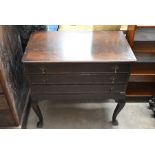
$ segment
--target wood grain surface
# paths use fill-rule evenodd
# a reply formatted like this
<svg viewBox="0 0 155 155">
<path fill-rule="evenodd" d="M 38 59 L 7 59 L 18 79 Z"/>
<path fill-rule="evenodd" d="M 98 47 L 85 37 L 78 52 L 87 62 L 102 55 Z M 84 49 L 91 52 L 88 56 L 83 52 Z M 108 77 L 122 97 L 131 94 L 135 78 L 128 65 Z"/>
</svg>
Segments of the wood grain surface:
<svg viewBox="0 0 155 155">
<path fill-rule="evenodd" d="M 102 31 L 98 32 L 37 32 L 32 34 L 27 47 L 25 54 L 24 52 L 23 62 L 36 62 L 34 63 L 41 62 L 76 62 L 131 62 L 136 61 L 136 59 L 129 45 L 124 36 L 123 32 L 119 31 Z"/>
</svg>

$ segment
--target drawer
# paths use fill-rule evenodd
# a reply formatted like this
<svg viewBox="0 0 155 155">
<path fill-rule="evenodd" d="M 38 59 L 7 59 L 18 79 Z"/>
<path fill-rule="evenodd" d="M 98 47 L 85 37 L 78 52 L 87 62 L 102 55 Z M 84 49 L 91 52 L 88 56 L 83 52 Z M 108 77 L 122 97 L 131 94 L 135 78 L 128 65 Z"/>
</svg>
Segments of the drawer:
<svg viewBox="0 0 155 155">
<path fill-rule="evenodd" d="M 43 64 L 39 63 L 32 63 L 30 64 L 26 64 L 25 69 L 25 73 L 28 74 L 49 74 L 60 73 L 64 73 L 69 72 L 67 73 L 82 72 L 110 72 L 114 73 L 121 72 L 129 72 L 129 65 L 127 64 L 121 63 L 123 64 L 109 63 L 47 63 Z"/>
<path fill-rule="evenodd" d="M 79 85 L 58 85 L 60 84 L 56 85 L 39 85 L 35 84 L 37 85 L 31 85 L 31 90 L 33 95 L 33 93 L 52 94 L 57 94 L 61 93 L 65 94 L 72 93 L 103 93 L 103 96 L 105 92 L 112 93 L 110 92 L 117 91 L 125 91 L 125 85 L 114 85 L 110 84 L 104 85 L 95 85 L 97 84 L 91 85 L 85 85 L 87 84 Z"/>
<path fill-rule="evenodd" d="M 4 95 L 0 95 L 0 110 L 7 109 L 9 108 L 6 100 Z"/>
<path fill-rule="evenodd" d="M 41 94 L 43 93 L 36 94 L 38 93 L 33 94 L 33 99 L 36 100 L 44 100 L 42 99 L 47 100 L 45 99 L 49 100 L 60 101 L 64 101 L 68 100 L 66 101 L 76 102 L 76 100 L 81 100 L 81 101 L 85 100 L 87 102 L 95 102 L 99 101 L 104 102 L 102 101 L 108 98 L 117 99 L 124 98 L 125 96 L 125 92 L 119 92 L 115 91 L 111 93 L 107 92 L 103 94 L 103 92 L 97 93 L 69 93 L 63 94 L 65 93 L 59 94 Z"/>
<path fill-rule="evenodd" d="M 28 75 L 27 77 L 29 80 L 31 84 L 91 84 L 108 83 L 126 83 L 128 80 L 128 75 L 127 73 L 117 74 L 93 73 L 88 72 L 86 73 L 67 73 L 61 74 L 37 75 Z"/>
<path fill-rule="evenodd" d="M 93 100 L 95 102 L 97 102 L 98 99 L 100 101 L 101 99 L 103 103 L 103 99 L 111 98 L 115 98 L 119 97 L 117 96 L 122 97 L 120 96 L 121 94 L 117 92 L 112 93 L 114 94 L 108 93 L 103 93 L 105 94 L 101 93 L 82 93 L 74 94 L 76 93 L 64 94 L 33 94 L 33 99 L 36 100 L 43 100 L 41 99 L 47 100 L 45 99 L 49 100 L 62 101 L 67 101 L 65 100 L 70 101 L 68 100 L 72 101 L 72 103 L 77 101 L 74 100 L 86 100 L 88 103 L 88 101 L 92 101 Z"/>
</svg>

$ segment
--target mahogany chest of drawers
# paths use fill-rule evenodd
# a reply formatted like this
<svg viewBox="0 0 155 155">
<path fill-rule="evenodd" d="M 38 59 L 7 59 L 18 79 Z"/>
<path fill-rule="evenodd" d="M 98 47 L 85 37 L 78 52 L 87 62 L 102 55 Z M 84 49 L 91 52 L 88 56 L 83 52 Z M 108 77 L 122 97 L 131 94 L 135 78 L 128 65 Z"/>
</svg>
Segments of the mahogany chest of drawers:
<svg viewBox="0 0 155 155">
<path fill-rule="evenodd" d="M 43 123 L 43 119 L 37 101 L 42 99 L 59 100 L 86 100 L 90 99 L 95 100 L 100 100 L 109 98 L 113 98 L 118 103 L 114 112 L 112 120 L 113 124 L 116 125 L 118 124 L 116 118 L 118 114 L 125 105 L 125 94 L 129 76 L 130 70 L 130 64 L 136 60 L 136 59 L 123 33 L 119 31 L 103 31 L 101 32 L 38 32 L 32 34 L 27 47 L 25 53 L 23 57 L 23 62 L 25 65 L 25 74 L 27 77 L 31 90 L 32 106 L 39 118 L 38 127 L 41 127 Z"/>
</svg>

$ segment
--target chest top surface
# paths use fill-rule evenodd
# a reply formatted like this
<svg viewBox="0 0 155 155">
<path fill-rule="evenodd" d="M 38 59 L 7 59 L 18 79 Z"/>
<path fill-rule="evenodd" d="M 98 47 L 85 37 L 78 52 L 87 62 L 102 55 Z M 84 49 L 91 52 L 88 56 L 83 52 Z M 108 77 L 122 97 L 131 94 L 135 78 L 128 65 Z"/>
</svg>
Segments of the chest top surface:
<svg viewBox="0 0 155 155">
<path fill-rule="evenodd" d="M 32 34 L 29 41 L 25 52 L 22 61 L 25 63 L 36 63 L 43 62 L 48 63 L 63 62 L 132 62 L 136 61 L 136 59 L 122 31 L 99 31 L 97 32 L 36 32 Z"/>
</svg>

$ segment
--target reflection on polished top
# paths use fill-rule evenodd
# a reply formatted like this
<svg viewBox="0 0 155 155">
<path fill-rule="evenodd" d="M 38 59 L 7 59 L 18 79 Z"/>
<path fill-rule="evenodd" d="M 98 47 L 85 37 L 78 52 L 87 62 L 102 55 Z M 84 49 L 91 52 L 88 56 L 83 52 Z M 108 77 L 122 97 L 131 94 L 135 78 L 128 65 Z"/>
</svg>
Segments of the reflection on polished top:
<svg viewBox="0 0 155 155">
<path fill-rule="evenodd" d="M 136 59 L 122 31 L 101 31 L 99 32 L 36 32 L 32 34 L 28 43 L 25 53 L 24 52 L 23 62 L 129 62 L 136 61 Z"/>
</svg>

